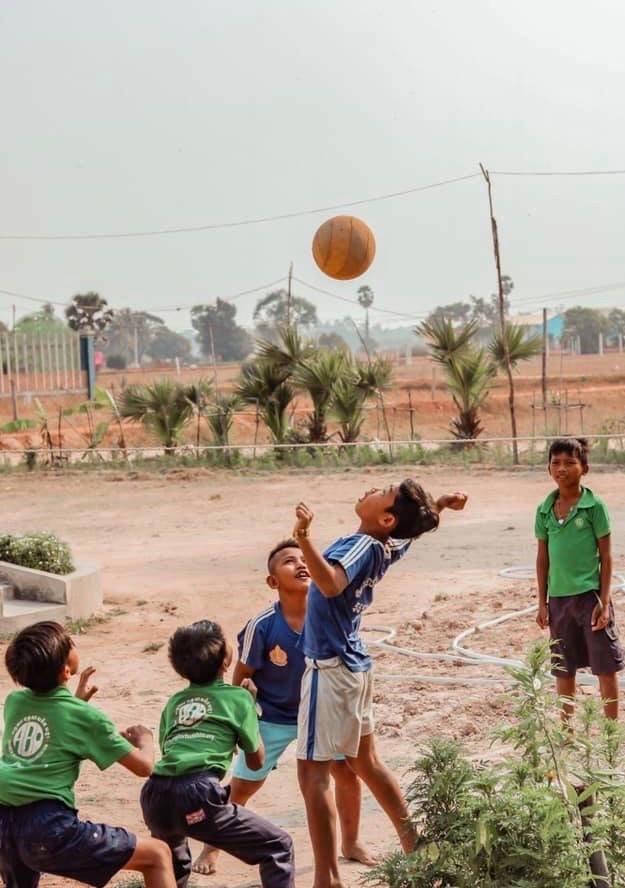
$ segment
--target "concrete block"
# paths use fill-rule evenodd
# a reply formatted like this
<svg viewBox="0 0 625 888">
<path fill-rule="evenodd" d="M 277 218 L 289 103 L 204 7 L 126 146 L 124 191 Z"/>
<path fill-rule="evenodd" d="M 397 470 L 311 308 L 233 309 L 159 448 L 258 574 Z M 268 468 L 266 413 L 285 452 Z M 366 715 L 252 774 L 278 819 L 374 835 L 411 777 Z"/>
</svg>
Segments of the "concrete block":
<svg viewBox="0 0 625 888">
<path fill-rule="evenodd" d="M 103 602 L 99 569 L 90 565 L 78 563 L 74 572 L 63 576 L 48 573 L 0 561 L 0 579 L 5 579 L 14 586 L 14 598 L 18 600 L 51 603 L 65 606 L 67 616 L 71 619 L 87 619 L 101 609 Z"/>
</svg>

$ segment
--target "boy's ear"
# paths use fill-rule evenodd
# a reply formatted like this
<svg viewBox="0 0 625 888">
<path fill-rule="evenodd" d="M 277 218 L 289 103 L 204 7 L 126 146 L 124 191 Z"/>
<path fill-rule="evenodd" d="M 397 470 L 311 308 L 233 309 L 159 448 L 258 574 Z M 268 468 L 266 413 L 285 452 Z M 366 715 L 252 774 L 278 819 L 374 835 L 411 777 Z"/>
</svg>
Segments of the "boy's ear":
<svg viewBox="0 0 625 888">
<path fill-rule="evenodd" d="M 58 680 L 59 684 L 63 684 L 67 683 L 72 676 L 72 671 L 70 666 L 67 661 L 61 668 L 59 672 Z"/>
<path fill-rule="evenodd" d="M 273 590 L 276 590 L 278 587 L 278 582 L 276 578 L 272 575 L 270 573 L 266 578 L 266 582 L 269 587 Z"/>
<path fill-rule="evenodd" d="M 395 527 L 397 523 L 397 519 L 394 515 L 389 512 L 384 512 L 381 517 L 380 520 L 381 525 L 383 526 L 385 530 L 391 530 Z"/>
<path fill-rule="evenodd" d="M 583 465 L 583 470 L 582 474 L 584 475 L 588 473 L 589 469 L 589 465 L 585 465 L 584 467 Z"/>
</svg>

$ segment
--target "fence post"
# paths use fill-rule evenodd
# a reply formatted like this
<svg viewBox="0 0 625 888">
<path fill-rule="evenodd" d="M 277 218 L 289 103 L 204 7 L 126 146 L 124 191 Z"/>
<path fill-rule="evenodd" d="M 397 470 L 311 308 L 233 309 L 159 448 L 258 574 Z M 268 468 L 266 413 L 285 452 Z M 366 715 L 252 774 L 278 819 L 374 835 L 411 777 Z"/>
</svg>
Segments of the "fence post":
<svg viewBox="0 0 625 888">
<path fill-rule="evenodd" d="M 92 333 L 83 333 L 80 338 L 81 370 L 86 371 L 87 381 L 87 396 L 89 400 L 93 400 L 95 396 L 96 386 L 95 354 L 94 341 L 94 337 Z"/>
</svg>

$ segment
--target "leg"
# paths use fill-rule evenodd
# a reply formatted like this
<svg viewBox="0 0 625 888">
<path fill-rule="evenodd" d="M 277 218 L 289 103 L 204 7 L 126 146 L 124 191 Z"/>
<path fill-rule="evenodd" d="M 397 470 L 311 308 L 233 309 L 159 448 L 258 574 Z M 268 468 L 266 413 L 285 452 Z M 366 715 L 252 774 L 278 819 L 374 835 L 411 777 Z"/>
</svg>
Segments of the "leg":
<svg viewBox="0 0 625 888">
<path fill-rule="evenodd" d="M 398 783 L 393 775 L 377 756 L 373 733 L 361 737 L 357 758 L 348 758 L 349 765 L 366 784 L 391 821 L 398 834 L 403 850 L 409 854 L 414 848 L 416 837 L 416 833 L 411 821 L 409 811 Z"/>
<path fill-rule="evenodd" d="M 556 691 L 562 705 L 561 714 L 562 719 L 566 727 L 569 728 L 571 719 L 574 713 L 575 706 L 576 684 L 576 680 L 575 676 L 561 675 L 556 675 Z"/>
<path fill-rule="evenodd" d="M 330 786 L 330 776 L 331 762 L 308 760 L 298 760 L 298 778 L 306 808 L 309 832 L 313 849 L 315 870 L 314 888 L 342 888 L 338 866 L 338 857 L 336 837 L 336 812 Z"/>
<path fill-rule="evenodd" d="M 292 839 L 287 833 L 243 806 L 233 804 L 229 799 L 229 790 L 212 779 L 200 788 L 204 799 L 202 810 L 209 816 L 196 824 L 191 824 L 188 829 L 188 836 L 231 854 L 249 865 L 258 865 L 263 888 L 294 888 L 294 859 Z"/>
<path fill-rule="evenodd" d="M 606 717 L 614 720 L 618 720 L 618 704 L 619 690 L 617 673 L 597 675 L 599 683 L 601 697 L 604 705 L 604 713 Z"/>
<path fill-rule="evenodd" d="M 172 865 L 172 856 L 174 848 L 170 851 L 170 847 L 163 841 L 153 838 L 148 839 L 138 839 L 134 853 L 124 867 L 124 869 L 140 872 L 144 877 L 146 888 L 174 888 L 176 882 Z M 188 862 L 190 863 L 190 856 L 187 845 Z M 188 872 L 184 881 L 188 879 Z"/>
<path fill-rule="evenodd" d="M 231 790 L 231 794 L 230 799 L 233 804 L 246 805 L 248 800 L 263 786 L 265 780 L 254 781 L 233 777 L 230 784 Z M 219 850 L 209 845 L 205 844 L 200 854 L 192 866 L 192 871 L 199 874 L 210 875 L 217 872 L 217 862 L 219 855 Z"/>
<path fill-rule="evenodd" d="M 343 856 L 349 860 L 354 860 L 369 866 L 375 865 L 376 861 L 359 839 L 359 832 L 362 796 L 361 782 L 345 760 L 333 760 L 331 767 L 331 772 L 335 785 L 335 800 L 341 831 L 341 844 Z"/>
</svg>

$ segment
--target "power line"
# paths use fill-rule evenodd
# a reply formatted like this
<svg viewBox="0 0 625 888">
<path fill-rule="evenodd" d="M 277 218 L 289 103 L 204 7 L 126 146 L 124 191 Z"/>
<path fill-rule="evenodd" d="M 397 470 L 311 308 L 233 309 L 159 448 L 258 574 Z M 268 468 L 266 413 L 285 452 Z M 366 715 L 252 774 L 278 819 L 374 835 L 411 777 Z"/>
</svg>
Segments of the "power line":
<svg viewBox="0 0 625 888">
<path fill-rule="evenodd" d="M 112 233 L 70 234 L 10 235 L 0 235 L 0 240 L 20 240 L 43 241 L 113 239 L 147 237 L 188 233 L 234 228 L 274 222 L 311 215 L 383 201 L 442 187 L 466 180 L 477 178 L 480 174 L 475 173 L 435 182 L 421 186 L 416 186 L 398 191 L 352 201 L 303 210 L 232 221 L 192 226 Z"/>
<path fill-rule="evenodd" d="M 548 177 L 552 176 L 557 177 L 568 177 L 601 176 L 625 175 L 625 169 L 614 169 L 612 170 L 580 170 L 558 171 L 506 171 L 488 170 L 491 175 L 518 177 Z"/>
<path fill-rule="evenodd" d="M 352 299 L 329 291 L 311 284 L 293 275 L 292 279 L 314 291 L 355 306 L 361 307 L 357 299 Z M 407 319 L 418 320 L 424 319 L 428 315 L 416 315 L 404 313 L 378 307 L 374 304 L 370 306 L 369 310 Z"/>
</svg>

